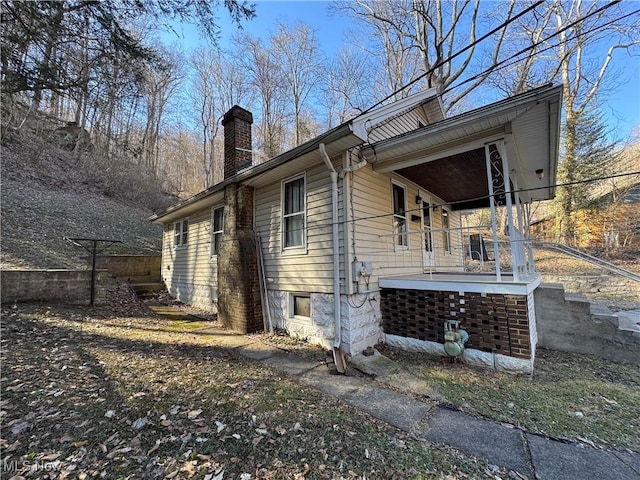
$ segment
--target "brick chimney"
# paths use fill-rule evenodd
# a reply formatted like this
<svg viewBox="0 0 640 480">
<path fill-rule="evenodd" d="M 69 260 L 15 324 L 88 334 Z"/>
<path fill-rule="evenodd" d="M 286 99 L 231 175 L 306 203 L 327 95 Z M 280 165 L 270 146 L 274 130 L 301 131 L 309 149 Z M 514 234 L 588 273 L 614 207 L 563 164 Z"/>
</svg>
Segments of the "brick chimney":
<svg viewBox="0 0 640 480">
<path fill-rule="evenodd" d="M 240 171 L 251 166 L 252 162 L 252 156 L 251 152 L 252 146 L 251 126 L 253 122 L 253 114 L 237 105 L 235 105 L 224 115 L 222 123 L 224 130 L 224 179 L 227 179 L 236 174 Z"/>
<path fill-rule="evenodd" d="M 261 330 L 263 326 L 261 299 L 258 277 L 256 238 L 253 230 L 254 204 L 254 188 L 238 183 L 231 183 L 225 186 L 224 195 L 224 230 L 217 258 L 218 304 L 218 318 L 226 328 L 242 333 L 247 333 Z M 253 118 L 250 112 L 236 105 L 224 115 L 223 121 L 225 142 L 224 153 L 224 178 L 228 179 L 252 164 L 251 149 L 251 126 Z"/>
</svg>

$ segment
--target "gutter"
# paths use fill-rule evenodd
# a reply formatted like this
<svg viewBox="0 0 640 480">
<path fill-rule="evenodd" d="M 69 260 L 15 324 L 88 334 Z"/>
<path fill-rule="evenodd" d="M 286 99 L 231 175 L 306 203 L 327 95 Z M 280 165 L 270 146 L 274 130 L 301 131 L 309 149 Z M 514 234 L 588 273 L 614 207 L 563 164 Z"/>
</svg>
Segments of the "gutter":
<svg viewBox="0 0 640 480">
<path fill-rule="evenodd" d="M 330 172 L 332 196 L 332 237 L 333 259 L 334 319 L 334 326 L 335 330 L 333 348 L 333 352 L 334 362 L 339 373 L 346 374 L 346 367 L 345 356 L 341 348 L 341 334 L 342 330 L 341 325 L 340 296 L 339 269 L 339 241 L 338 218 L 338 173 L 335 169 L 326 151 L 325 144 L 321 142 L 318 147 L 321 154 Z"/>
</svg>

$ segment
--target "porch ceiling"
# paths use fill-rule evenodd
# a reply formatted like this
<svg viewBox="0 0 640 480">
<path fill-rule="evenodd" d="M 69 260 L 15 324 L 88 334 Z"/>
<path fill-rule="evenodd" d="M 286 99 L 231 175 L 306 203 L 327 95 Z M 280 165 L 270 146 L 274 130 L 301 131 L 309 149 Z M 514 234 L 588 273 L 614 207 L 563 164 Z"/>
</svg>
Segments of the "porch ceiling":
<svg viewBox="0 0 640 480">
<path fill-rule="evenodd" d="M 488 185 L 486 179 L 486 167 L 484 147 L 432 161 L 397 170 L 397 173 L 421 186 L 430 192 L 450 203 L 456 209 L 480 208 L 488 205 Z"/>
<path fill-rule="evenodd" d="M 451 204 L 453 209 L 481 208 L 489 205 L 484 145 L 488 143 L 504 140 L 512 187 L 517 187 L 523 202 L 548 199 L 554 197 L 558 154 L 561 95 L 561 87 L 545 86 L 466 113 L 366 147 L 363 152 L 377 172 L 396 172 Z M 537 173 L 538 169 L 544 172 L 541 180 Z"/>
</svg>

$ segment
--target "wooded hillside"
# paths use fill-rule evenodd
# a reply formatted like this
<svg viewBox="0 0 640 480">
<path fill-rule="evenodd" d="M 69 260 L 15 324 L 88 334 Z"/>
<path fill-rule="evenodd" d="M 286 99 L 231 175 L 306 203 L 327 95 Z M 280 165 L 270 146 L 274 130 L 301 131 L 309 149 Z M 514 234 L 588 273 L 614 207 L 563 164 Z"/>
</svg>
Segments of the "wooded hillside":
<svg viewBox="0 0 640 480">
<path fill-rule="evenodd" d="M 276 22 L 268 34 L 258 37 L 248 28 L 236 31 L 227 45 L 217 43 L 221 13 L 228 12 L 231 22 L 223 27 L 247 26 L 260 9 L 240 0 L 90 1 L 33 2 L 3 0 L 2 5 L 1 93 L 3 142 L 31 142 L 32 135 L 73 153 L 74 161 L 63 162 L 71 179 L 79 168 L 90 176 L 86 183 L 114 198 L 155 210 L 163 206 L 166 193 L 183 199 L 221 180 L 222 144 L 221 116 L 236 103 L 254 112 L 254 163 L 265 161 L 371 108 L 428 87 L 437 88 L 450 115 L 551 82 L 563 85 L 564 134 L 558 182 L 562 184 L 555 207 L 559 239 L 571 244 L 578 233 L 572 214 L 584 205 L 582 182 L 610 173 L 611 157 L 623 139 L 600 111 L 608 95 L 626 80 L 620 73 L 628 56 L 639 52 L 640 10 L 631 2 L 552 0 L 489 2 L 438 2 L 407 0 L 384 2 L 357 0 L 327 5 L 334 15 L 349 19 L 353 28 L 336 54 L 326 55 L 316 32 L 304 22 Z M 198 26 L 209 42 L 189 51 L 166 40 L 178 20 Z M 3 162 L 3 170 L 16 175 L 26 160 Z M 43 154 L 39 148 L 18 147 L 18 153 L 37 152 L 30 161 L 42 164 Z"/>
<path fill-rule="evenodd" d="M 63 238 L 67 237 L 119 239 L 124 242 L 109 249 L 110 253 L 146 254 L 159 252 L 161 245 L 161 229 L 146 220 L 152 212 L 152 206 L 159 207 L 175 200 L 158 194 L 131 172 L 122 171 L 110 177 L 108 172 L 97 168 L 91 157 L 78 155 L 63 148 L 65 139 L 51 129 L 32 130 L 24 128 L 20 131 L 4 128 L 0 150 L 2 186 L 0 193 L 2 209 L 1 216 L 2 242 L 0 268 L 78 268 L 87 266 L 86 253 Z M 40 125 L 51 125 L 44 122 Z"/>
</svg>

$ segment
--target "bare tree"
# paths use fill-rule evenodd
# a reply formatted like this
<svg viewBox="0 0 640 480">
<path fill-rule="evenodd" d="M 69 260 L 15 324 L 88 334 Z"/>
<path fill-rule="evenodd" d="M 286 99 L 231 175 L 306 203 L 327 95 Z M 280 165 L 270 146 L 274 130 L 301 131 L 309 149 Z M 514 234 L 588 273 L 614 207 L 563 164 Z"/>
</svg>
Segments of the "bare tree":
<svg viewBox="0 0 640 480">
<path fill-rule="evenodd" d="M 348 46 L 342 46 L 336 57 L 331 60 L 327 68 L 322 87 L 322 95 L 321 102 L 325 111 L 327 127 L 330 128 L 336 125 L 341 124 L 365 110 L 368 105 L 372 104 L 375 100 L 372 94 L 371 76 L 370 72 L 374 70 L 368 56 L 360 54 L 355 48 Z"/>
<path fill-rule="evenodd" d="M 372 0 L 355 0 L 335 6 L 337 10 L 346 13 L 366 26 L 385 60 L 382 67 L 386 69 L 390 89 L 389 93 L 394 93 L 420 73 L 426 76 L 422 85 L 438 88 L 441 92 L 447 90 L 465 74 L 478 73 L 477 77 L 462 89 L 454 91 L 447 96 L 445 107 L 448 111 L 485 81 L 496 64 L 508 29 L 506 25 L 491 38 L 492 46 L 475 44 L 480 21 L 481 2 L 469 0 L 447 2 L 427 0 L 402 0 L 394 2 L 380 2 Z M 511 0 L 507 3 L 491 3 L 491 9 L 501 9 L 500 24 L 507 22 L 513 15 L 515 0 Z M 463 48 L 468 48 L 460 59 L 451 60 L 452 56 Z M 411 66 L 416 59 L 420 62 L 420 71 L 414 70 Z"/>
<path fill-rule="evenodd" d="M 291 26 L 278 23 L 276 33 L 272 35 L 270 40 L 272 52 L 281 68 L 283 76 L 287 83 L 293 104 L 294 118 L 294 144 L 298 145 L 308 138 L 302 135 L 302 111 L 308 104 L 309 99 L 319 82 L 322 63 L 320 58 L 318 42 L 314 32 L 306 25 L 301 23 Z"/>
<path fill-rule="evenodd" d="M 253 102 L 250 88 L 240 66 L 227 59 L 224 53 L 218 49 L 202 48 L 193 51 L 190 63 L 194 73 L 191 97 L 199 114 L 198 121 L 202 130 L 202 158 L 204 175 L 203 179 L 205 188 L 222 180 L 223 172 L 223 152 L 219 145 L 223 142 L 220 133 L 220 119 L 233 105 L 240 104 L 246 108 L 250 108 Z"/>
<path fill-rule="evenodd" d="M 269 48 L 265 47 L 262 41 L 244 33 L 237 38 L 237 43 L 242 51 L 242 55 L 238 60 L 249 77 L 251 86 L 258 92 L 261 111 L 257 128 L 261 143 L 260 147 L 268 159 L 282 152 L 285 144 L 284 134 L 286 129 L 285 124 L 286 97 L 285 82 L 282 70 Z"/>
<path fill-rule="evenodd" d="M 559 43 L 557 47 L 557 57 L 559 61 L 556 70 L 563 86 L 563 101 L 565 120 L 564 132 L 563 159 L 559 168 L 559 181 L 568 185 L 559 189 L 557 222 L 560 239 L 566 242 L 571 242 L 574 236 L 574 222 L 571 215 L 577 205 L 578 187 L 570 184 L 581 180 L 585 175 L 585 167 L 592 165 L 587 154 L 592 150 L 584 149 L 584 120 L 596 104 L 598 95 L 616 83 L 607 76 L 615 50 L 637 51 L 640 40 L 635 33 L 640 30 L 640 20 L 637 16 L 624 18 L 629 8 L 626 4 L 612 4 L 606 9 L 596 1 L 585 3 L 580 0 L 565 2 L 558 0 L 554 6 L 555 25 L 559 33 Z"/>
<path fill-rule="evenodd" d="M 153 178 L 157 178 L 160 158 L 160 131 L 166 107 L 170 99 L 175 93 L 182 76 L 178 66 L 180 62 L 167 51 L 165 57 L 165 62 L 161 67 L 146 71 L 144 85 L 143 94 L 146 101 L 146 120 L 143 139 L 143 161 L 148 172 Z"/>
</svg>

